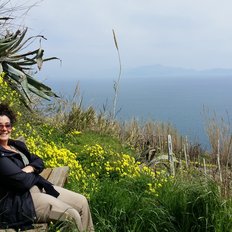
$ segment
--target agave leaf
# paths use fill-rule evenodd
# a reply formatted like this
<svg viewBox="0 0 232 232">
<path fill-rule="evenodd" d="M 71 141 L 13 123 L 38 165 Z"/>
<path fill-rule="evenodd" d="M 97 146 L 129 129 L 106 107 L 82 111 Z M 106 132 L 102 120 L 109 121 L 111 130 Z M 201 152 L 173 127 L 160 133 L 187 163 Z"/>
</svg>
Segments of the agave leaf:
<svg viewBox="0 0 232 232">
<path fill-rule="evenodd" d="M 31 102 L 29 95 L 29 89 L 27 79 L 25 74 L 25 78 L 23 78 L 23 79 L 20 84 L 21 84 L 22 89 L 25 95 L 29 102 Z"/>
<path fill-rule="evenodd" d="M 15 72 L 7 72 L 6 77 L 7 82 L 11 85 L 9 86 L 13 86 L 13 82 L 15 82 L 14 87 L 16 88 L 13 88 L 18 90 L 17 92 L 28 101 L 31 102 L 29 95 L 29 94 L 26 76 L 25 74 L 18 70 L 17 69 L 18 73 L 17 75 L 16 69 L 13 71 Z M 20 91 L 18 85 L 20 85 L 22 90 L 23 91 Z M 10 66 L 10 67 L 12 71 L 14 68 Z M 22 75 L 20 74 L 21 72 L 22 74 Z M 25 76 L 22 76 L 23 75 Z"/>
<path fill-rule="evenodd" d="M 28 87 L 27 78 L 26 74 L 22 71 L 18 69 L 14 68 L 16 67 L 11 66 L 8 64 L 6 64 L 7 70 L 3 70 L 6 71 L 7 75 L 7 77 L 10 77 L 20 85 L 25 96 L 28 100 L 30 103 L 29 91 Z"/>
<path fill-rule="evenodd" d="M 53 97 L 60 97 L 54 93 L 51 88 L 44 84 L 38 81 L 31 77 L 32 76 L 27 75 L 28 85 L 29 83 L 32 87 L 33 86 L 40 91 L 44 92 L 47 95 Z"/>
<path fill-rule="evenodd" d="M 43 90 L 51 91 L 51 88 L 40 82 L 36 80 L 32 77 L 29 75 L 27 75 L 28 83 L 34 86 L 39 89 L 45 89 Z"/>
<path fill-rule="evenodd" d="M 16 41 L 18 36 L 20 33 L 20 31 L 18 30 L 13 34 L 8 34 L 4 37 L 0 39 L 0 43 L 3 44 L 10 43 L 8 42 Z"/>
<path fill-rule="evenodd" d="M 44 50 L 40 48 L 35 59 L 36 59 L 38 69 L 41 70 L 43 62 L 43 58 Z"/>
<path fill-rule="evenodd" d="M 36 49 L 36 50 L 25 53 L 18 55 L 12 55 L 9 57 L 16 58 L 21 58 L 21 57 L 26 59 L 30 59 L 28 58 L 27 57 L 27 56 L 37 54 L 39 50 L 40 49 Z"/>
<path fill-rule="evenodd" d="M 19 76 L 14 74 L 15 73 L 9 73 L 11 74 L 7 74 L 6 77 L 8 79 L 12 79 L 19 84 L 21 83 L 19 79 Z M 5 70 L 4 71 L 5 73 Z"/>
<path fill-rule="evenodd" d="M 37 60 L 30 58 L 24 58 L 24 61 L 21 61 L 17 62 L 18 65 L 23 66 L 28 66 L 33 65 L 38 63 Z M 57 57 L 52 57 L 43 59 L 42 58 L 42 62 L 44 62 L 52 60 L 60 60 L 60 62 L 62 62 L 61 59 L 60 59 Z"/>
<path fill-rule="evenodd" d="M 18 84 L 12 81 L 13 80 L 8 80 L 8 84 L 12 90 L 16 91 L 17 92 L 19 96 L 19 100 L 30 110 L 32 109 L 29 107 L 28 100 L 25 96 L 25 94 L 21 92 L 18 88 Z"/>
<path fill-rule="evenodd" d="M 10 19 L 14 19 L 10 17 L 0 17 L 0 20 L 2 20 L 6 21 Z"/>
<path fill-rule="evenodd" d="M 13 40 L 12 40 L 5 42 L 0 41 L 0 48 L 3 48 L 7 46 L 7 45 L 11 45 L 17 40 L 15 39 Z"/>
<path fill-rule="evenodd" d="M 18 65 L 23 69 L 24 69 L 26 68 L 22 66 L 31 66 L 37 63 L 36 62 L 36 61 L 31 60 L 27 59 L 26 60 L 21 62 L 17 62 L 17 66 Z"/>
<path fill-rule="evenodd" d="M 23 40 L 26 34 L 27 30 L 27 28 L 21 33 L 20 37 L 17 38 L 17 42 L 16 40 L 14 44 L 9 50 L 9 52 L 15 53 L 14 50 L 14 49 L 18 47 Z"/>
<path fill-rule="evenodd" d="M 37 49 L 37 50 L 19 55 L 14 56 L 10 56 L 9 61 L 9 63 L 11 58 L 13 61 L 14 62 L 18 62 L 16 63 L 20 66 L 28 65 L 32 65 L 31 66 L 37 63 L 39 69 L 41 69 L 42 64 L 43 60 L 42 58 L 44 50 L 42 49 Z M 30 58 L 26 57 L 30 55 L 35 55 L 34 57 Z"/>
<path fill-rule="evenodd" d="M 17 36 L 19 32 L 19 31 L 20 30 L 16 31 L 16 33 L 9 35 L 6 36 L 0 39 L 0 44 L 5 43 L 7 43 L 17 38 Z"/>
<path fill-rule="evenodd" d="M 0 57 L 0 63 L 4 62 L 9 63 L 16 63 L 20 62 L 21 59 L 17 58 L 5 57 Z"/>
<path fill-rule="evenodd" d="M 0 48 L 0 55 L 1 57 L 8 53 L 10 51 L 8 51 L 16 41 L 16 38 L 15 40 L 7 42 L 8 43 L 3 43 L 1 47 Z"/>
<path fill-rule="evenodd" d="M 6 72 L 8 76 L 12 77 L 13 79 L 19 83 L 26 77 L 25 73 L 21 71 L 6 63 L 2 63 L 3 67 L 3 71 Z"/>
<path fill-rule="evenodd" d="M 6 76 L 9 77 L 10 77 L 19 84 L 22 88 L 23 94 L 26 100 L 30 102 L 31 102 L 29 95 L 29 91 L 31 91 L 35 94 L 47 100 L 49 100 L 49 97 L 59 97 L 53 92 L 52 92 L 51 88 L 50 88 L 42 83 L 35 80 L 31 78 L 29 78 L 29 75 L 26 75 L 22 78 L 18 76 L 20 75 L 17 75 L 17 72 L 13 73 L 12 72 Z M 20 74 L 20 71 L 19 72 Z"/>
<path fill-rule="evenodd" d="M 39 90 L 33 86 L 29 84 L 28 85 L 29 90 L 33 92 L 35 94 L 47 100 L 50 100 L 50 97 L 46 94 L 43 92 Z"/>
<path fill-rule="evenodd" d="M 43 59 L 43 62 L 53 60 L 59 60 L 61 63 L 62 61 L 60 58 L 56 57 L 50 57 L 48 58 Z"/>
<path fill-rule="evenodd" d="M 21 45 L 17 47 L 13 52 L 12 50 L 12 53 L 16 53 L 20 50 L 23 49 L 24 46 L 28 44 L 28 40 L 29 41 L 32 39 L 38 38 L 42 38 L 46 40 L 46 38 L 45 37 L 41 35 L 36 35 L 38 36 L 32 36 L 27 39 L 22 43 L 21 44 Z"/>
</svg>

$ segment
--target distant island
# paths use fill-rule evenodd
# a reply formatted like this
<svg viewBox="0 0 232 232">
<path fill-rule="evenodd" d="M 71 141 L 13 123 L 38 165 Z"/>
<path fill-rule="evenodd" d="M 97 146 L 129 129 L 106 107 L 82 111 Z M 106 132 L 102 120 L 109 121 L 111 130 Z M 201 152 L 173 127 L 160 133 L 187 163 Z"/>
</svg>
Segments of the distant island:
<svg viewBox="0 0 232 232">
<path fill-rule="evenodd" d="M 125 70 L 124 75 L 130 77 L 173 77 L 189 77 L 197 77 L 197 76 L 201 77 L 212 76 L 210 77 L 216 76 L 220 77 L 225 76 L 231 76 L 232 78 L 232 69 L 217 68 L 213 69 L 207 69 L 199 70 L 187 68 L 175 67 L 165 66 L 157 64 L 156 65 L 142 66 L 127 70 Z"/>
</svg>

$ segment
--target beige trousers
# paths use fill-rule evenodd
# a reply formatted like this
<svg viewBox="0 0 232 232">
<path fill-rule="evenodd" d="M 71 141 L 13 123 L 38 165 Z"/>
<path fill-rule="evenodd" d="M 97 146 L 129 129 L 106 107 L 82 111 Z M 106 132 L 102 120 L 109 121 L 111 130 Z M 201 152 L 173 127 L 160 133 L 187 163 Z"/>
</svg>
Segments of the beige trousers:
<svg viewBox="0 0 232 232">
<path fill-rule="evenodd" d="M 47 222 L 50 220 L 59 220 L 63 221 L 68 219 L 69 220 L 73 220 L 77 226 L 80 232 L 86 231 L 93 232 L 94 230 L 92 219 L 87 199 L 82 195 L 72 191 L 66 189 L 61 187 L 55 186 L 54 187 L 60 194 L 57 198 L 42 192 L 35 186 L 30 190 L 34 204 L 36 213 L 39 222 Z"/>
</svg>

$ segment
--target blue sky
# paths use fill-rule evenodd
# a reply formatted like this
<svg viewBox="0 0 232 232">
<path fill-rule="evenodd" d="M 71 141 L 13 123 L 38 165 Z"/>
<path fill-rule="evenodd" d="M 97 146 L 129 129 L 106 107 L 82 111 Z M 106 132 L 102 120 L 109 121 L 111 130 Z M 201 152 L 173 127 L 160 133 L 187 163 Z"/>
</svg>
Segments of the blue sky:
<svg viewBox="0 0 232 232">
<path fill-rule="evenodd" d="M 169 66 L 199 69 L 218 68 L 232 68 L 232 1 L 228 0 L 119 0 L 68 0 L 64 1 L 58 0 L 43 0 L 36 7 L 32 8 L 28 14 L 20 23 L 30 27 L 29 35 L 42 34 L 49 40 L 43 41 L 42 45 L 45 49 L 45 56 L 59 56 L 62 60 L 62 66 L 57 62 L 52 62 L 45 64 L 42 72 L 46 78 L 68 78 L 72 79 L 91 78 L 99 78 L 113 71 L 117 78 L 118 66 L 118 60 L 111 29 L 115 30 L 120 50 L 123 70 L 141 66 L 157 64 Z"/>
</svg>

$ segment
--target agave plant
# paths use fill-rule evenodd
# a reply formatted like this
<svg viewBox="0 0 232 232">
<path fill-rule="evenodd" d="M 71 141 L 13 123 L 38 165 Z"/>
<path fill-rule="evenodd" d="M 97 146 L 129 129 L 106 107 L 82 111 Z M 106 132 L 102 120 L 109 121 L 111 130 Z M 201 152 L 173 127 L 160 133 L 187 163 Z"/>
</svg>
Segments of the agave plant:
<svg viewBox="0 0 232 232">
<path fill-rule="evenodd" d="M 24 53 L 20 52 L 28 46 L 32 39 L 36 37 L 45 38 L 41 35 L 30 37 L 25 40 L 25 36 L 27 32 L 27 29 L 21 30 L 23 31 L 17 30 L 16 32 L 12 33 L 7 32 L 5 36 L 0 39 L 0 73 L 4 73 L 4 80 L 7 81 L 10 87 L 20 93 L 20 97 L 21 96 L 24 103 L 28 105 L 29 102 L 31 102 L 30 97 L 30 93 L 34 93 L 38 96 L 48 100 L 52 97 L 58 97 L 51 89 L 51 88 L 42 83 L 37 80 L 30 74 L 36 64 L 39 70 L 40 70 L 44 61 L 58 59 L 57 57 L 43 58 L 44 50 L 40 48 L 29 52 Z"/>
</svg>

